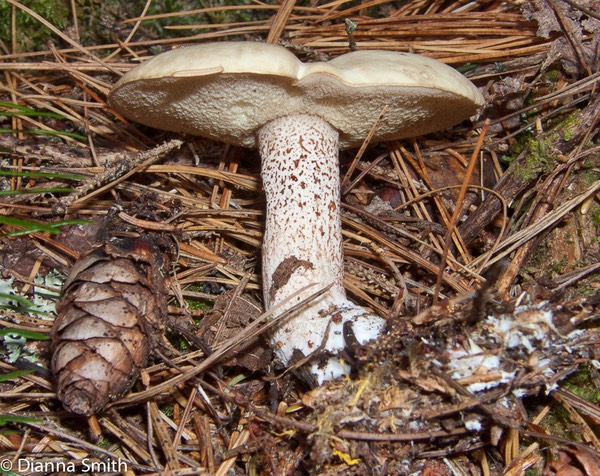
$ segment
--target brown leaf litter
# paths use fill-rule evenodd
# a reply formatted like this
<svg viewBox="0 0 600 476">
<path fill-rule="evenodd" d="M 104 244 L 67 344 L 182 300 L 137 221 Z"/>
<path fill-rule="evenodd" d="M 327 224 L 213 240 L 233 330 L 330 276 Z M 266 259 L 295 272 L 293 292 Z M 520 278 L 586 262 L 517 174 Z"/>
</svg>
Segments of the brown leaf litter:
<svg viewBox="0 0 600 476">
<path fill-rule="evenodd" d="M 112 40 L 89 46 L 55 28 L 55 43 L 24 53 L 3 44 L 0 127 L 14 132 L 0 134 L 0 166 L 14 175 L 1 175 L 0 217 L 56 225 L 65 219 L 86 219 L 92 224 L 63 226 L 59 235 L 43 229 L 24 234 L 24 222 L 0 220 L 1 289 L 39 301 L 42 291 L 58 291 L 42 278 L 55 269 L 75 280 L 74 264 L 91 247 L 103 245 L 103 260 L 116 252 L 105 248 L 118 235 L 152 237 L 178 246 L 167 267 L 116 249 L 117 269 L 132 258 L 142 286 L 133 315 L 156 321 L 137 304 L 149 305 L 161 315 L 163 286 L 170 285 L 164 337 L 151 329 L 146 348 L 153 351 L 148 362 L 136 361 L 126 379 L 130 392 L 111 391 L 107 410 L 86 420 L 63 411 L 48 373 L 51 352 L 45 341 L 21 339 L 13 330 L 49 334 L 54 318 L 14 303 L 0 310 L 0 330 L 9 329 L 0 346 L 0 368 L 14 377 L 0 384 L 0 418 L 8 417 L 0 432 L 1 453 L 12 461 L 69 462 L 80 472 L 86 457 L 95 462 L 124 462 L 129 474 L 382 474 L 399 475 L 494 474 L 595 475 L 600 464 L 598 389 L 598 224 L 599 20 L 593 0 L 545 0 L 526 2 L 420 0 L 401 4 L 387 0 L 298 3 L 288 0 L 275 4 L 216 5 L 200 9 L 126 19 Z M 480 116 L 448 130 L 420 138 L 368 148 L 342 156 L 346 288 L 351 298 L 388 321 L 386 335 L 369 347 L 352 346 L 346 358 L 355 365 L 353 375 L 308 391 L 292 372 L 281 370 L 260 342 L 270 325 L 260 303 L 261 278 L 256 271 L 262 240 L 263 203 L 256 153 L 190 137 L 170 135 L 127 123 L 106 108 L 106 95 L 121 74 L 163 48 L 223 39 L 265 40 L 288 47 L 303 60 L 330 59 L 353 49 L 377 48 L 428 55 L 459 68 L 485 93 L 486 105 Z M 170 37 L 153 37 L 151 22 L 165 27 Z M 32 12 L 32 17 L 51 30 L 53 20 Z M 111 300 L 132 294 L 114 285 Z M 65 307 L 79 299 L 67 285 Z M 34 192 L 52 188 L 71 188 L 69 194 Z M 74 2 L 73 21 L 82 24 L 82 13 Z M 25 114 L 20 106 L 59 116 Z M 17 12 L 28 9 L 16 0 L 7 1 Z M 34 370 L 15 377 L 17 369 Z"/>
</svg>

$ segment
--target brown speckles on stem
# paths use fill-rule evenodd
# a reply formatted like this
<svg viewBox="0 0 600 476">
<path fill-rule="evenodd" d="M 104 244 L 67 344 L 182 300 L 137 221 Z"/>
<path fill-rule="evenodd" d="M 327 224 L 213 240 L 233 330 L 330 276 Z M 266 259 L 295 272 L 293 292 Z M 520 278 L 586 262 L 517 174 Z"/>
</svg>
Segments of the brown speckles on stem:
<svg viewBox="0 0 600 476">
<path fill-rule="evenodd" d="M 307 115 L 276 119 L 263 127 L 258 134 L 259 149 L 261 154 L 263 183 L 267 200 L 266 228 L 263 250 L 263 271 L 265 278 L 265 299 L 269 307 L 277 302 L 271 302 L 270 289 L 276 267 L 290 256 L 312 263 L 315 267 L 312 273 L 304 273 L 301 280 L 285 286 L 286 290 L 277 293 L 275 301 L 284 301 L 286 296 L 309 284 L 319 284 L 325 286 L 333 283 L 337 290 L 343 290 L 343 257 L 337 245 L 332 250 L 330 244 L 341 240 L 341 220 L 337 212 L 331 213 L 330 204 L 339 202 L 338 133 L 322 119 Z M 331 238 L 322 240 L 323 233 Z"/>
<path fill-rule="evenodd" d="M 289 364 L 295 355 L 309 356 L 320 349 L 334 353 L 345 347 L 341 329 L 343 322 L 367 315 L 368 340 L 374 337 L 383 324 L 378 316 L 370 315 L 347 300 L 343 284 L 343 260 L 340 206 L 340 184 L 338 162 L 338 132 L 322 119 L 307 114 L 276 119 L 261 128 L 258 135 L 259 148 L 262 160 L 263 185 L 267 200 L 266 226 L 263 247 L 263 286 L 266 309 L 278 306 L 272 317 L 276 318 L 300 301 L 326 286 L 330 289 L 318 299 L 305 306 L 302 311 L 285 319 L 273 332 L 275 351 L 284 364 Z M 336 358 L 331 375 L 339 375 L 343 368 Z"/>
<path fill-rule="evenodd" d="M 343 317 L 341 313 L 340 312 L 336 312 L 332 317 L 332 319 L 333 323 L 337 324 L 341 324 L 343 321 Z"/>
<path fill-rule="evenodd" d="M 272 301 L 275 297 L 277 291 L 287 284 L 294 273 L 299 269 L 313 269 L 314 267 L 312 263 L 306 260 L 301 260 L 294 256 L 289 256 L 278 265 L 272 276 L 272 284 L 269 290 L 269 295 Z"/>
</svg>

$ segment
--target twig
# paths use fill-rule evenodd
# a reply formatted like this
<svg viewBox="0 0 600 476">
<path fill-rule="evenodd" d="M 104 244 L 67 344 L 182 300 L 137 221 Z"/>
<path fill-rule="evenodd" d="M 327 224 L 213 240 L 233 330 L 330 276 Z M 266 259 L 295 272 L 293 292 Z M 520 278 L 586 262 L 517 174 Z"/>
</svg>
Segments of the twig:
<svg viewBox="0 0 600 476">
<path fill-rule="evenodd" d="M 141 401 L 148 399 L 183 383 L 207 370 L 220 361 L 231 352 L 239 352 L 252 343 L 251 337 L 265 331 L 282 320 L 287 318 L 327 291 L 330 287 L 326 287 L 314 293 L 306 299 L 293 306 L 280 316 L 277 320 L 273 320 L 266 324 L 263 323 L 286 302 L 276 306 L 264 313 L 246 327 L 243 331 L 227 340 L 209 356 L 194 368 L 182 374 L 178 375 L 147 390 L 127 396 L 118 402 L 119 406 Z M 301 289 L 296 293 L 289 298 L 291 299 L 309 289 L 313 285 L 309 285 Z"/>
<path fill-rule="evenodd" d="M 437 304 L 438 299 L 441 288 L 445 266 L 446 265 L 447 255 L 458 218 L 461 212 L 462 204 L 468 188 L 470 180 L 476 164 L 479 153 L 489 127 L 489 122 L 486 122 L 483 127 L 469 163 L 455 207 L 455 209 L 450 221 L 446 237 L 445 236 L 444 247 L 436 283 L 433 304 Z M 460 235 L 459 229 L 456 232 Z"/>
<path fill-rule="evenodd" d="M 104 172 L 90 178 L 75 191 L 67 197 L 61 199 L 55 208 L 55 213 L 66 213 L 68 209 L 71 205 L 79 205 L 88 200 L 124 181 L 132 175 L 141 171 L 153 163 L 159 160 L 171 151 L 180 147 L 184 142 L 180 140 L 174 139 L 150 150 L 139 153 L 137 157 L 112 164 Z"/>
</svg>

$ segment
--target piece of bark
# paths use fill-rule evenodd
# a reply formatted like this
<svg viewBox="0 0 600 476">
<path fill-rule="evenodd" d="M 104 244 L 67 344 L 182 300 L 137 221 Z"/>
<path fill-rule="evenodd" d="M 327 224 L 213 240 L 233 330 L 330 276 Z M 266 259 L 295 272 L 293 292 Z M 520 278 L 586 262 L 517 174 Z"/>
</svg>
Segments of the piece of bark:
<svg viewBox="0 0 600 476">
<path fill-rule="evenodd" d="M 207 315 L 198 333 L 210 348 L 215 348 L 232 337 L 241 333 L 249 324 L 261 315 L 261 306 L 248 295 L 239 296 L 234 288 L 218 296 L 211 311 Z M 234 354 L 224 365 L 239 365 L 253 372 L 263 369 L 272 361 L 272 351 L 261 336 L 254 338 L 252 343 L 245 347 L 244 351 Z"/>
<path fill-rule="evenodd" d="M 539 135 L 535 140 L 531 142 L 532 147 L 527 148 L 509 167 L 495 187 L 494 190 L 510 203 L 534 184 L 541 174 L 548 171 L 554 164 L 546 163 L 544 168 L 544 161 L 567 155 L 579 144 L 600 115 L 600 100 L 597 98 L 587 106 L 578 112 L 568 121 L 564 122 L 557 128 Z M 489 193 L 482 203 L 465 221 L 458 229 L 466 244 L 474 240 L 485 227 L 492 222 L 494 218 L 502 209 L 501 201 L 494 195 Z M 536 162 L 539 166 L 531 164 Z"/>
</svg>

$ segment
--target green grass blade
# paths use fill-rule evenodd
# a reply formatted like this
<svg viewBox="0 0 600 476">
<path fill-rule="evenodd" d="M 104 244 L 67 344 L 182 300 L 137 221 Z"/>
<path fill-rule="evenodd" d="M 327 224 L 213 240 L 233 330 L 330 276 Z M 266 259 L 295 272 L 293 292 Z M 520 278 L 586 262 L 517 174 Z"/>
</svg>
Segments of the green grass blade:
<svg viewBox="0 0 600 476">
<path fill-rule="evenodd" d="M 0 474 L 7 476 L 23 476 L 19 473 L 15 472 L 11 470 L 6 470 L 0 469 Z"/>
<path fill-rule="evenodd" d="M 16 415 L 0 415 L 0 426 L 3 426 L 9 423 L 41 423 L 44 421 L 40 419 L 32 417 Z"/>
<path fill-rule="evenodd" d="M 57 113 L 50 112 L 38 111 L 29 107 L 12 103 L 0 102 L 0 107 L 3 107 L 11 109 L 15 109 L 18 111 L 0 111 L 0 116 L 19 116 L 42 117 L 47 117 L 59 119 L 65 119 L 65 116 Z"/>
<path fill-rule="evenodd" d="M 22 130 L 14 129 L 0 129 L 0 133 L 22 133 L 26 134 L 49 135 L 59 135 L 68 137 L 76 139 L 81 141 L 85 141 L 88 139 L 84 136 L 79 134 L 69 132 L 61 131 L 57 131 L 51 130 L 51 131 L 40 129 L 26 129 Z"/>
<path fill-rule="evenodd" d="M 61 172 L 41 172 L 19 171 L 6 170 L 0 169 L 0 176 L 20 177 L 31 178 L 42 178 L 55 179 L 78 180 L 85 180 L 87 177 L 83 175 Z"/>
<path fill-rule="evenodd" d="M 15 302 L 19 305 L 25 307 L 33 307 L 33 304 L 29 300 L 22 296 L 4 293 L 0 293 L 0 301 L 2 300 Z M 7 335 L 2 333 L 5 330 L 0 330 L 0 336 Z M 9 307 L 3 307 L 6 308 L 11 308 Z"/>
<path fill-rule="evenodd" d="M 54 113 L 49 112 L 33 111 L 13 112 L 15 111 L 0 111 L 0 116 L 10 117 L 13 116 L 41 117 L 47 117 L 59 119 L 64 119 L 64 116 Z"/>
<path fill-rule="evenodd" d="M 27 375 L 33 373 L 33 370 L 19 370 L 15 371 L 0 375 L 0 383 L 5 382 L 7 382 L 11 380 L 16 379 L 24 375 Z"/>
<path fill-rule="evenodd" d="M 37 188 L 14 190 L 0 190 L 0 196 L 7 195 L 14 196 L 12 195 L 32 194 L 55 193 L 71 193 L 75 190 L 71 188 L 65 188 L 56 187 L 52 188 Z"/>
<path fill-rule="evenodd" d="M 16 335 L 32 340 L 48 340 L 49 336 L 46 334 L 34 331 L 27 330 L 23 329 L 18 329 L 6 328 L 0 330 L 0 337 L 3 337 L 7 335 Z"/>
<path fill-rule="evenodd" d="M 60 227 L 70 225 L 88 224 L 92 222 L 85 220 L 65 220 L 58 222 L 46 224 L 16 218 L 9 216 L 4 216 L 0 215 L 0 224 L 9 225 L 24 228 L 24 230 L 9 233 L 1 235 L 0 236 L 19 236 L 36 232 L 46 232 L 52 234 L 56 234 L 60 233 Z"/>
</svg>

